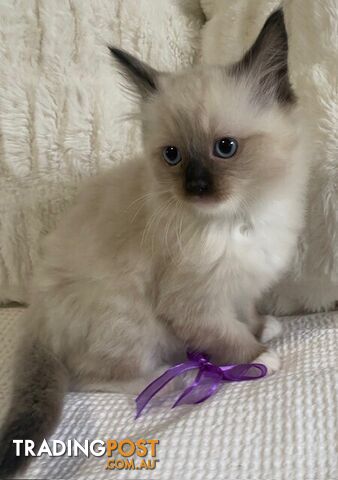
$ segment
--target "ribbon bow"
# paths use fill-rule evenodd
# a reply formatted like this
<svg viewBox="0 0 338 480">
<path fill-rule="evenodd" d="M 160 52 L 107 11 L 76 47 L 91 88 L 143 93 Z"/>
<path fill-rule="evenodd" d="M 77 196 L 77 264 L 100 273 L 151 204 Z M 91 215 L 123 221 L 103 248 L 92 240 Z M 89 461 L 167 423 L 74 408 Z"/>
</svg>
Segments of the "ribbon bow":
<svg viewBox="0 0 338 480">
<path fill-rule="evenodd" d="M 216 365 L 211 362 L 206 354 L 198 352 L 188 352 L 186 361 L 170 368 L 146 387 L 136 398 L 136 418 L 138 418 L 145 407 L 154 396 L 167 384 L 176 377 L 189 371 L 197 369 L 197 374 L 192 384 L 187 387 L 175 402 L 172 408 L 184 404 L 197 404 L 203 402 L 215 393 L 218 389 L 222 382 L 232 382 L 252 380 L 258 379 L 264 377 L 267 373 L 267 369 L 265 365 L 257 363 L 244 364 Z"/>
</svg>

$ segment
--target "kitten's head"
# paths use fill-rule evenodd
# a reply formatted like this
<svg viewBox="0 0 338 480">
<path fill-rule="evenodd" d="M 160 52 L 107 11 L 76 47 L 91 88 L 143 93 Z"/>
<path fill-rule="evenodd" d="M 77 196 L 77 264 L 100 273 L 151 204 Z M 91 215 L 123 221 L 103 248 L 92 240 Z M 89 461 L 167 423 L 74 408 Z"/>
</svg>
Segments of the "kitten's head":
<svg viewBox="0 0 338 480">
<path fill-rule="evenodd" d="M 197 66 L 180 73 L 166 73 L 158 72 L 125 52 L 111 47 L 111 53 L 118 62 L 122 73 L 128 79 L 132 89 L 140 94 L 144 145 L 146 156 L 150 163 L 150 171 L 156 187 L 188 205 L 203 211 L 214 212 L 237 209 L 240 205 L 249 204 L 261 191 L 286 174 L 292 160 L 291 152 L 295 143 L 290 116 L 296 101 L 288 79 L 287 64 L 287 39 L 282 10 L 270 15 L 254 44 L 238 63 L 230 66 Z"/>
</svg>

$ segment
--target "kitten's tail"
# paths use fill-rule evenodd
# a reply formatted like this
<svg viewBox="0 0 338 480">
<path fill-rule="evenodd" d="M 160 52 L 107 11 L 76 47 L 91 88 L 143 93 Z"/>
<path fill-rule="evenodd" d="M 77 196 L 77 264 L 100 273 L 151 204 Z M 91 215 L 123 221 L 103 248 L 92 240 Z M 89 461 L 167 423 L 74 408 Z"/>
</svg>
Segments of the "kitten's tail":
<svg viewBox="0 0 338 480">
<path fill-rule="evenodd" d="M 67 385 L 68 376 L 65 367 L 39 344 L 35 343 L 24 352 L 19 367 L 19 375 L 15 382 L 9 411 L 0 432 L 0 478 L 10 478 L 26 466 L 30 458 L 25 456 L 23 451 L 20 456 L 16 456 L 16 446 L 12 440 L 32 440 L 38 448 L 44 438 L 54 430 L 62 410 L 63 399 Z"/>
</svg>

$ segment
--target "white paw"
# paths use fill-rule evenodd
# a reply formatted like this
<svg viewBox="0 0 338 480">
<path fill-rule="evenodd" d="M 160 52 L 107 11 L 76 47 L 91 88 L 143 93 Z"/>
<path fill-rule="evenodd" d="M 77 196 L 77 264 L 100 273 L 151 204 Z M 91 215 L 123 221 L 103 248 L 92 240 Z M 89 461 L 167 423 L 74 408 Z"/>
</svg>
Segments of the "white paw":
<svg viewBox="0 0 338 480">
<path fill-rule="evenodd" d="M 281 362 L 278 356 L 275 352 L 271 350 L 267 350 L 267 351 L 263 353 L 256 358 L 253 363 L 260 363 L 266 366 L 268 371 L 266 374 L 271 375 L 280 369 Z"/>
<path fill-rule="evenodd" d="M 264 327 L 261 336 L 261 340 L 264 344 L 265 343 L 279 336 L 282 332 L 282 325 L 275 317 L 268 315 L 264 317 L 265 321 Z"/>
</svg>

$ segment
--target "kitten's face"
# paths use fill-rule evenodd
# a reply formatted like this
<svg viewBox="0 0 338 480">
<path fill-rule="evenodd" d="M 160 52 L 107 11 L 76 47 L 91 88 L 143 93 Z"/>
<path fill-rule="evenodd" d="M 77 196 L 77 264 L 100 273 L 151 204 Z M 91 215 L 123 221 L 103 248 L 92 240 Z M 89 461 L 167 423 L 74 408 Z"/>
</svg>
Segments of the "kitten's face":
<svg viewBox="0 0 338 480">
<path fill-rule="evenodd" d="M 293 158 L 290 154 L 296 143 L 290 120 L 295 99 L 288 80 L 287 71 L 287 39 L 282 11 L 277 11 L 269 17 L 255 43 L 237 64 L 230 66 L 200 66 L 179 74 L 166 74 L 160 73 L 126 53 L 111 47 L 111 52 L 120 64 L 122 70 L 143 98 L 141 103 L 145 154 L 149 161 L 154 190 L 165 192 L 182 203 L 208 212 L 229 209 L 235 212 L 238 207 L 250 204 L 259 194 L 272 186 L 277 179 L 281 179 Z"/>
<path fill-rule="evenodd" d="M 262 188 L 267 188 L 276 177 L 280 177 L 288 166 L 288 150 L 294 146 L 294 140 L 288 125 L 288 111 L 274 102 L 267 104 L 253 103 L 251 86 L 226 73 L 226 69 L 219 67 L 199 67 L 184 74 L 161 78 L 159 85 L 159 93 L 147 102 L 143 107 L 144 129 L 144 139 L 146 156 L 151 162 L 151 170 L 159 191 L 167 191 L 177 199 L 193 205 L 206 211 L 219 210 L 219 207 L 233 208 L 251 201 Z"/>
</svg>

